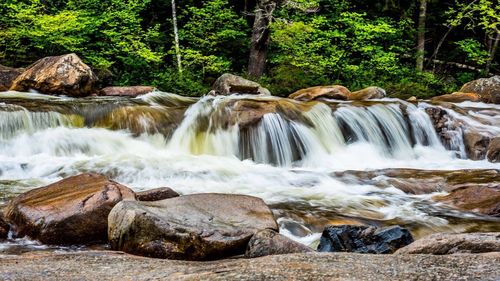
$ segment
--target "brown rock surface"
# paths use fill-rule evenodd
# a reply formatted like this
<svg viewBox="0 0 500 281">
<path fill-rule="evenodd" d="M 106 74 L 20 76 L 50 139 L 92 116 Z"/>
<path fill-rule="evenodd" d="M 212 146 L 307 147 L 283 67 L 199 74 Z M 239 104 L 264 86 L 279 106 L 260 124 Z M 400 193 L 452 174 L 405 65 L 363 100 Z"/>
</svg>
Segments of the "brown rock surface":
<svg viewBox="0 0 500 281">
<path fill-rule="evenodd" d="M 387 92 L 383 89 L 379 87 L 371 86 L 373 87 L 368 87 L 364 89 L 358 91 L 352 92 L 352 93 L 348 95 L 348 99 L 351 100 L 359 100 L 376 99 L 380 99 L 385 97 Z"/>
<path fill-rule="evenodd" d="M 7 220 L 13 225 L 13 229 L 18 237 L 26 235 L 47 244 L 82 244 L 100 241 L 106 241 L 107 235 L 107 216 L 115 204 L 125 199 L 136 199 L 133 191 L 126 187 L 110 180 L 99 174 L 88 173 L 67 178 L 47 186 L 31 190 L 13 199 L 6 208 L 5 212 Z"/>
<path fill-rule="evenodd" d="M 418 240 L 407 246 L 398 250 L 395 254 L 427 254 L 442 255 L 464 253 L 477 253 L 500 252 L 500 233 L 496 232 L 491 233 L 473 233 L 455 234 L 439 233 L 430 235 Z"/>
<path fill-rule="evenodd" d="M 92 71 L 90 67 L 83 63 L 79 57 L 75 54 L 66 54 L 68 55 L 55 56 L 42 58 L 30 66 L 14 80 L 11 89 L 19 91 L 26 91 L 33 89 L 41 92 L 45 94 L 60 95 L 66 95 L 74 97 L 87 96 L 93 93 L 95 85 L 97 81 L 97 77 Z"/>
<path fill-rule="evenodd" d="M 220 76 L 213 84 L 211 94 L 218 95 L 244 94 L 267 95 L 271 95 L 270 91 L 259 84 L 259 83 L 242 78 L 242 77 L 227 73 Z"/>
<path fill-rule="evenodd" d="M 475 93 L 481 96 L 481 100 L 484 102 L 500 104 L 500 76 L 494 76 L 489 78 L 481 78 L 464 84 L 460 90 L 460 92 Z"/>
<path fill-rule="evenodd" d="M 220 194 L 194 194 L 153 202 L 124 201 L 117 204 L 110 213 L 108 221 L 109 228 L 108 233 L 112 248 L 130 253 L 152 257 L 176 259 L 198 260 L 215 259 L 244 253 L 249 240 L 259 230 L 268 229 L 277 230 L 277 225 L 269 208 L 260 198 L 242 195 Z"/>
<path fill-rule="evenodd" d="M 463 136 L 466 153 L 468 158 L 472 160 L 480 160 L 485 159 L 488 149 L 491 138 L 489 134 L 470 129 L 464 131 Z"/>
<path fill-rule="evenodd" d="M 25 69 L 19 68 L 12 68 L 0 65 L 0 91 L 6 91 L 10 89 L 12 85 L 12 83 L 24 70 Z"/>
<path fill-rule="evenodd" d="M 168 187 L 159 187 L 161 188 L 157 188 L 139 192 L 136 192 L 136 199 L 139 201 L 157 201 L 180 196 L 179 194 L 172 189 Z"/>
<path fill-rule="evenodd" d="M 99 95 L 106 96 L 118 96 L 137 97 L 137 96 L 149 93 L 155 90 L 155 88 L 150 86 L 133 86 L 121 87 L 113 86 L 111 87 L 106 87 L 102 89 L 99 91 Z"/>
<path fill-rule="evenodd" d="M 288 98 L 297 100 L 302 101 L 309 101 L 321 98 L 325 98 L 342 100 L 346 100 L 349 95 L 350 95 L 350 91 L 346 87 L 339 85 L 333 85 L 329 86 L 319 86 L 311 87 L 299 90 L 289 95 Z"/>
<path fill-rule="evenodd" d="M 500 137 L 492 138 L 489 144 L 486 157 L 487 157 L 488 161 L 493 162 L 491 163 L 496 163 L 500 162 Z"/>
<path fill-rule="evenodd" d="M 0 240 L 2 239 L 6 239 L 8 235 L 9 229 L 10 231 L 10 227 L 9 225 L 5 220 L 1 211 L 0 214 Z"/>
<path fill-rule="evenodd" d="M 98 280 L 102 281 L 109 280 L 252 280 L 360 280 L 370 281 L 401 280 L 497 280 L 500 275 L 500 254 L 496 253 L 484 254 L 438 255 L 380 255 L 336 253 L 315 253 L 276 255 L 252 259 L 231 259 L 207 262 L 195 262 L 155 259 L 129 255 L 118 252 L 103 252 L 91 251 L 74 253 L 32 253 L 19 256 L 0 256 L 0 279 L 7 280 Z"/>
<path fill-rule="evenodd" d="M 437 96 L 432 98 L 431 101 L 442 102 L 449 102 L 458 103 L 462 102 L 467 101 L 477 102 L 481 100 L 481 96 L 479 94 L 473 93 L 457 92 L 455 92 L 451 94 L 440 95 L 442 96 Z"/>
<path fill-rule="evenodd" d="M 457 208 L 464 210 L 497 217 L 500 217 L 500 183 L 496 188 L 492 187 L 484 187 L 473 185 L 468 186 L 456 189 L 446 196 L 437 197 L 436 200 L 445 203 L 449 204 Z"/>
<path fill-rule="evenodd" d="M 280 234 L 273 230 L 267 229 L 260 231 L 253 235 L 248 244 L 247 249 L 245 253 L 245 257 L 250 258 L 260 257 L 270 255 L 274 255 L 296 253 L 302 253 L 313 252 L 312 249 L 300 243 L 294 241 Z"/>
</svg>

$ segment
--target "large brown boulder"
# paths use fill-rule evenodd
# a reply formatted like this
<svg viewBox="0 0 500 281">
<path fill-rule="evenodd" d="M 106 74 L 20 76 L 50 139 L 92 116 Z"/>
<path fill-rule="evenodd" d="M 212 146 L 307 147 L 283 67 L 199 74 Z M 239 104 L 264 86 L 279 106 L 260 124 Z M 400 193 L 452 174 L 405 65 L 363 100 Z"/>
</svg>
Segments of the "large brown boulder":
<svg viewBox="0 0 500 281">
<path fill-rule="evenodd" d="M 462 210 L 474 212 L 487 215 L 499 217 L 500 215 L 500 186 L 492 187 L 469 185 L 454 190 L 445 196 L 434 198 L 438 201 L 449 204 Z"/>
<path fill-rule="evenodd" d="M 260 257 L 270 255 L 275 255 L 295 253 L 300 253 L 313 252 L 312 249 L 300 243 L 294 241 L 280 234 L 273 230 L 266 229 L 258 232 L 254 235 L 252 237 L 248 244 L 247 249 L 245 253 L 245 257 L 250 258 Z"/>
<path fill-rule="evenodd" d="M 25 91 L 33 89 L 41 92 L 45 94 L 58 95 L 65 95 L 75 97 L 87 96 L 91 94 L 95 91 L 95 85 L 98 79 L 89 66 L 82 62 L 80 58 L 75 54 L 66 54 L 68 55 L 55 56 L 42 58 L 30 66 L 21 74 L 15 79 L 10 90 Z"/>
<path fill-rule="evenodd" d="M 180 196 L 177 192 L 172 189 L 168 187 L 159 187 L 161 188 L 157 188 L 143 191 L 139 192 L 136 193 L 136 199 L 139 201 L 157 201 L 171 198 Z"/>
<path fill-rule="evenodd" d="M 476 93 L 481 97 L 481 101 L 491 103 L 500 104 L 500 76 L 493 76 L 493 77 L 474 80 L 463 85 L 459 92 Z"/>
<path fill-rule="evenodd" d="M 0 212 L 0 240 L 5 239 L 7 238 L 10 228 L 9 224 L 6 222 L 3 216 L 3 214 L 4 213 Z"/>
<path fill-rule="evenodd" d="M 492 233 L 471 233 L 457 234 L 439 233 L 430 235 L 418 240 L 407 246 L 398 250 L 395 254 L 429 254 L 440 255 L 466 253 L 475 253 L 500 252 L 500 233 L 496 232 Z"/>
<path fill-rule="evenodd" d="M 346 100 L 351 93 L 346 87 L 339 85 L 332 85 L 330 86 L 319 86 L 311 87 L 299 90 L 289 95 L 288 98 L 297 100 L 302 101 L 309 101 L 324 98 L 342 100 Z"/>
<path fill-rule="evenodd" d="M 136 97 L 140 95 L 146 94 L 151 92 L 155 90 L 155 88 L 151 86 L 136 86 L 118 87 L 115 86 L 111 87 L 106 87 L 102 89 L 99 91 L 99 95 L 106 96 L 117 96 Z"/>
<path fill-rule="evenodd" d="M 25 70 L 21 68 L 12 68 L 0 65 L 0 91 L 6 91 L 10 89 L 14 80 Z"/>
<path fill-rule="evenodd" d="M 496 137 L 492 139 L 491 140 L 488 147 L 487 156 L 488 161 L 489 161 L 493 163 L 499 163 L 500 161 L 500 137 Z"/>
<path fill-rule="evenodd" d="M 226 73 L 219 77 L 214 83 L 212 87 L 210 94 L 215 95 L 245 94 L 266 95 L 271 95 L 270 91 L 262 86 L 258 83 L 232 74 Z"/>
<path fill-rule="evenodd" d="M 485 159 L 488 149 L 491 137 L 487 134 L 473 129 L 468 129 L 463 132 L 463 137 L 466 153 L 468 158 L 472 160 L 480 160 Z"/>
<path fill-rule="evenodd" d="M 133 191 L 124 186 L 112 181 L 100 174 L 87 173 L 67 178 L 47 186 L 31 190 L 15 198 L 10 202 L 5 211 L 6 219 L 13 225 L 13 229 L 17 237 L 27 235 L 46 244 L 82 244 L 107 241 L 107 216 L 115 204 L 123 200 L 135 200 L 135 195 Z"/>
<path fill-rule="evenodd" d="M 119 250 L 134 254 L 159 258 L 198 260 L 215 259 L 244 253 L 248 242 L 253 235 L 260 230 L 267 229 L 277 230 L 278 228 L 271 211 L 261 199 L 254 197 L 242 195 L 220 194 L 194 194 L 153 202 L 124 201 L 119 203 L 114 207 L 109 216 L 109 240 L 113 249 Z"/>
<path fill-rule="evenodd" d="M 477 102 L 481 100 L 481 96 L 479 94 L 475 93 L 453 92 L 455 93 L 442 95 L 441 96 L 437 96 L 432 98 L 431 101 L 440 102 L 449 102 L 458 103 L 462 102 L 467 101 Z"/>
<path fill-rule="evenodd" d="M 380 99 L 386 97 L 386 91 L 383 89 L 379 87 L 371 86 L 358 91 L 352 92 L 348 97 L 349 100 L 361 100 L 376 99 Z"/>
</svg>

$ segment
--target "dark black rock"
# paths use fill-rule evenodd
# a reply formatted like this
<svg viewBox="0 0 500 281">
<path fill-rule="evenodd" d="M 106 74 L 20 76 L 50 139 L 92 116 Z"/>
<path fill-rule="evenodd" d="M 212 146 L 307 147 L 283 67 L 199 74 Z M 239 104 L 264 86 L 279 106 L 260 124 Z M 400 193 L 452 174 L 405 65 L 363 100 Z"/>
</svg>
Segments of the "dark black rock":
<svg viewBox="0 0 500 281">
<path fill-rule="evenodd" d="M 157 201 L 176 197 L 180 196 L 177 192 L 172 189 L 168 187 L 159 187 L 161 188 L 157 188 L 144 191 L 136 193 L 136 199 L 139 201 Z"/>
<path fill-rule="evenodd" d="M 1 211 L 0 209 L 0 239 L 6 239 L 8 235 L 9 229 L 10 231 L 10 226 L 5 220 Z"/>
<path fill-rule="evenodd" d="M 344 225 L 342 226 L 327 226 L 324 230 L 317 250 L 320 252 L 349 252 L 364 253 L 385 254 L 389 254 L 404 246 L 408 245 L 414 241 L 410 232 L 406 229 L 399 226 L 394 226 L 386 228 L 379 228 L 362 226 Z"/>
</svg>

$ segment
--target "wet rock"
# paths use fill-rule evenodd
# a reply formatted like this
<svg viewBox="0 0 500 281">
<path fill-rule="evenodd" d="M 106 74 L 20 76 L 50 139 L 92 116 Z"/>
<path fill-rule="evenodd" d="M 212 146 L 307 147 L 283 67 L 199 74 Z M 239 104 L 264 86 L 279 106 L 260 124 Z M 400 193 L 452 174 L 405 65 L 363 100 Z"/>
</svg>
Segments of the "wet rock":
<svg viewBox="0 0 500 281">
<path fill-rule="evenodd" d="M 6 218 L 13 226 L 16 237 L 27 235 L 46 244 L 84 244 L 92 242 L 102 242 L 107 240 L 107 216 L 116 203 L 127 199 L 132 200 L 136 198 L 133 191 L 126 187 L 110 180 L 99 174 L 87 173 L 67 178 L 47 186 L 31 190 L 15 198 L 10 202 L 5 211 Z"/>
<path fill-rule="evenodd" d="M 492 216 L 500 217 L 500 184 L 495 187 L 490 187 L 471 185 L 456 189 L 446 196 L 436 197 L 435 200 L 452 205 L 453 206 L 462 210 L 469 211 Z"/>
<path fill-rule="evenodd" d="M 376 99 L 380 99 L 386 97 L 386 91 L 383 89 L 379 87 L 371 86 L 373 87 L 368 87 L 364 89 L 357 91 L 351 93 L 348 97 L 349 100 L 359 100 Z"/>
<path fill-rule="evenodd" d="M 14 80 L 11 89 L 19 91 L 26 91 L 33 89 L 41 92 L 45 94 L 58 95 L 65 95 L 75 97 L 87 96 L 93 93 L 95 89 L 95 85 L 98 79 L 89 66 L 83 63 L 79 57 L 75 54 L 66 54 L 68 55 L 55 56 L 42 58 L 30 66 Z"/>
<path fill-rule="evenodd" d="M 412 96 L 406 100 L 409 102 L 417 102 L 418 101 L 416 97 L 414 96 Z"/>
<path fill-rule="evenodd" d="M 491 140 L 488 147 L 487 156 L 488 161 L 492 162 L 493 163 L 499 163 L 500 161 L 500 137 L 498 137 L 491 139 Z"/>
<path fill-rule="evenodd" d="M 467 157 L 472 160 L 480 160 L 485 159 L 488 148 L 490 141 L 490 136 L 485 133 L 480 132 L 472 129 L 465 130 L 463 135 L 465 148 L 466 149 Z"/>
<path fill-rule="evenodd" d="M 411 234 L 407 229 L 397 226 L 384 228 L 380 228 L 361 226 L 343 225 L 345 226 L 327 226 L 324 230 L 318 248 L 318 252 L 351 252 L 362 253 L 389 254 L 395 252 L 396 250 L 413 242 L 413 238 Z"/>
<path fill-rule="evenodd" d="M 99 95 L 106 96 L 118 96 L 137 97 L 137 96 L 149 93 L 155 90 L 155 88 L 150 86 L 136 86 L 118 87 L 112 86 L 114 87 L 108 87 L 104 88 L 99 91 Z"/>
<path fill-rule="evenodd" d="M 294 253 L 300 253 L 313 252 L 312 249 L 300 243 L 294 241 L 280 234 L 273 230 L 266 229 L 260 231 L 253 235 L 248 244 L 247 249 L 245 253 L 245 257 L 250 258 L 260 257 L 264 256 Z"/>
<path fill-rule="evenodd" d="M 301 101 L 309 101 L 324 98 L 342 100 L 346 100 L 350 94 L 350 91 L 346 87 L 338 85 L 332 85 L 330 86 L 319 86 L 311 87 L 299 90 L 289 95 L 288 98 Z"/>
<path fill-rule="evenodd" d="M 226 73 L 219 77 L 213 84 L 211 94 L 216 95 L 246 94 L 265 95 L 271 95 L 270 91 L 262 86 L 258 83 L 243 78 L 232 74 Z"/>
<path fill-rule="evenodd" d="M 471 81 L 463 85 L 459 92 L 476 93 L 481 97 L 481 101 L 485 102 L 490 103 L 500 104 L 500 76 L 493 76 L 489 78 L 483 78 Z"/>
<path fill-rule="evenodd" d="M 500 233 L 496 232 L 492 233 L 473 233 L 457 234 L 439 233 L 430 235 L 418 240 L 407 246 L 398 250 L 395 254 L 429 254 L 440 255 L 464 253 L 475 253 L 500 252 Z"/>
<path fill-rule="evenodd" d="M 8 235 L 10 228 L 9 224 L 6 222 L 3 216 L 3 214 L 4 213 L 0 212 L 0 240 L 2 239 L 6 239 Z"/>
<path fill-rule="evenodd" d="M 10 89 L 14 80 L 25 70 L 21 68 L 12 68 L 1 65 L 0 66 L 0 91 L 6 91 Z"/>
<path fill-rule="evenodd" d="M 194 260 L 216 259 L 244 253 L 249 240 L 257 231 L 265 229 L 277 230 L 277 225 L 268 206 L 260 198 L 242 195 L 220 194 L 194 194 L 153 202 L 124 201 L 117 204 L 110 213 L 108 221 L 109 225 L 108 233 L 112 248 L 134 254 L 159 258 Z"/>
<path fill-rule="evenodd" d="M 136 193 L 136 199 L 139 201 L 157 201 L 176 197 L 180 196 L 177 192 L 172 189 L 168 187 L 159 187 L 161 188 L 157 188 Z"/>
<path fill-rule="evenodd" d="M 451 94 L 440 95 L 442 96 L 437 96 L 432 98 L 431 101 L 438 102 L 447 102 L 458 103 L 462 102 L 467 101 L 477 102 L 481 100 L 481 96 L 479 94 L 473 93 L 457 92 L 455 92 Z"/>
</svg>

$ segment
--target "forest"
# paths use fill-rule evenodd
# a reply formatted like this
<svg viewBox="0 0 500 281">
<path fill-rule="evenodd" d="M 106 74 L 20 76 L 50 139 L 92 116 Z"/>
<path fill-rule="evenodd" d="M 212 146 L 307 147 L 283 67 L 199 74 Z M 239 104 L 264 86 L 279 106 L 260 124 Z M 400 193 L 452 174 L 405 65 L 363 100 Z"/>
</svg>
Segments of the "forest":
<svg viewBox="0 0 500 281">
<path fill-rule="evenodd" d="M 479 77 L 487 77 L 500 72 L 500 60 L 498 54 L 500 35 L 500 6 L 496 0 L 373 0 L 246 0 L 242 1 L 204 0 L 5 0 L 0 2 L 0 64 L 12 67 L 25 67 L 42 57 L 74 52 L 95 70 L 103 85 L 153 85 L 164 91 L 194 96 L 206 94 L 214 80 L 223 73 L 229 72 L 251 78 L 269 88 L 274 95 L 286 95 L 305 86 L 341 84 L 353 90 L 373 85 L 385 88 L 390 96 L 404 98 L 415 96 L 423 98 L 455 91 L 464 83 Z"/>
</svg>

